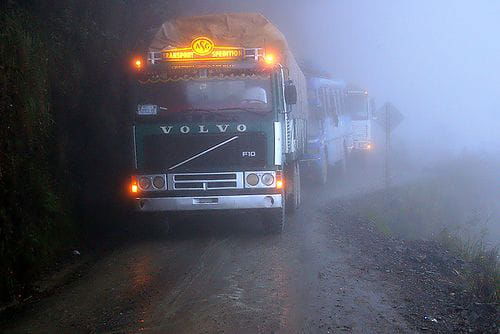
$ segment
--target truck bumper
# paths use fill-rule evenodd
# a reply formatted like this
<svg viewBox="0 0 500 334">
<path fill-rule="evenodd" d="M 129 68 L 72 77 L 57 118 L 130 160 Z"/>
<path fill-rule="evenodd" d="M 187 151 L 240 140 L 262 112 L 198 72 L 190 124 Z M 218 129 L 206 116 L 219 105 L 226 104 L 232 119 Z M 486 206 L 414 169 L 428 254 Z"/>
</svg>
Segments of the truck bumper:
<svg viewBox="0 0 500 334">
<path fill-rule="evenodd" d="M 135 204 L 136 210 L 142 212 L 175 211 L 188 211 L 211 210 L 251 209 L 272 208 L 282 208 L 282 194 L 269 194 L 267 195 L 246 195 L 224 196 L 210 196 L 188 197 L 173 197 L 151 198 L 135 198 Z"/>
</svg>

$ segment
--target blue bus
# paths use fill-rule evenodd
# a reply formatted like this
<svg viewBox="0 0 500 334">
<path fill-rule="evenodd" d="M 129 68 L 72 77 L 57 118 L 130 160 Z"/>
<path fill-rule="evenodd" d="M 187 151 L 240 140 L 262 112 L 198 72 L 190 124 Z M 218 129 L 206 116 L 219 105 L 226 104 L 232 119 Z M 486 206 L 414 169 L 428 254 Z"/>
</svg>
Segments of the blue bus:
<svg viewBox="0 0 500 334">
<path fill-rule="evenodd" d="M 346 83 L 341 80 L 330 79 L 321 77 L 307 77 L 309 110 L 307 150 L 303 160 L 303 164 L 307 172 L 307 174 L 320 184 L 325 184 L 333 177 L 332 172 L 337 168 L 341 171 L 345 170 L 348 157 L 353 146 L 351 115 L 346 112 Z"/>
</svg>

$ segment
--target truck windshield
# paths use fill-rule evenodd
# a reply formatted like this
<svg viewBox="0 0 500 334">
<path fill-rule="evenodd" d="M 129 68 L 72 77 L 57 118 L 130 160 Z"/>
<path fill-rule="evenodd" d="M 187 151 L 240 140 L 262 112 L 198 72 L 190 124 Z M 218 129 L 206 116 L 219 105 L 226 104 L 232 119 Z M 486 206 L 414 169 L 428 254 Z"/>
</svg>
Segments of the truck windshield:
<svg viewBox="0 0 500 334">
<path fill-rule="evenodd" d="M 345 100 L 346 110 L 351 116 L 353 120 L 368 120 L 368 100 L 367 96 L 359 94 L 354 94 L 352 95 L 347 95 Z"/>
<path fill-rule="evenodd" d="M 155 81 L 151 80 L 145 81 L 138 81 L 135 90 L 135 99 L 138 109 L 143 105 L 150 105 L 157 106 L 158 114 L 161 115 L 189 111 L 195 112 L 200 111 L 205 112 L 214 111 L 218 113 L 222 112 L 226 113 L 252 111 L 265 113 L 271 111 L 272 107 L 271 79 L 269 74 L 261 75 L 255 76 L 222 76 L 204 79 L 199 78 L 186 80 L 182 78 L 176 81 L 162 80 Z"/>
</svg>

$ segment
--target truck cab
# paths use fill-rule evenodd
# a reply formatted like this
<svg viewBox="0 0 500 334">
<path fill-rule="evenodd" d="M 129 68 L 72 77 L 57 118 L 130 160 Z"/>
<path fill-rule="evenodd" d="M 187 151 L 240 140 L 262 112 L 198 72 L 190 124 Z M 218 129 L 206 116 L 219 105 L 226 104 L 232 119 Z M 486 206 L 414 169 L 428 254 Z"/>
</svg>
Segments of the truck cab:
<svg viewBox="0 0 500 334">
<path fill-rule="evenodd" d="M 300 201 L 300 171 L 297 163 L 305 148 L 305 119 L 301 117 L 301 93 L 294 84 L 290 68 L 279 61 L 282 56 L 256 46 L 219 46 L 207 37 L 197 37 L 189 46 L 148 52 L 147 59 L 138 58 L 133 62 L 136 69 L 131 86 L 134 113 L 133 132 L 134 169 L 130 187 L 137 212 L 183 213 L 228 210 L 239 212 L 255 211 L 262 214 L 265 227 L 272 233 L 282 232 L 285 221 L 285 206 L 299 207 Z"/>
</svg>

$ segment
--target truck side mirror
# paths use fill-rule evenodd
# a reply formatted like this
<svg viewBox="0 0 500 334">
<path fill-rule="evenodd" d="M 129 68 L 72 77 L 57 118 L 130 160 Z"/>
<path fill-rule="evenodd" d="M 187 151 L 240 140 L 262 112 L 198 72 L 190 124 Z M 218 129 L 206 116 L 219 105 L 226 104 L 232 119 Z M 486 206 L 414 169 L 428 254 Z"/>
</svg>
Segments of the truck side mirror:
<svg viewBox="0 0 500 334">
<path fill-rule="evenodd" d="M 285 100 L 288 105 L 295 105 L 297 102 L 297 90 L 295 85 L 291 84 L 285 86 L 285 90 L 284 92 L 285 96 Z"/>
</svg>

